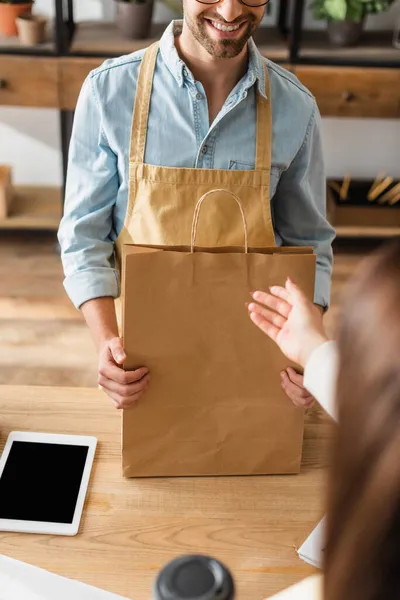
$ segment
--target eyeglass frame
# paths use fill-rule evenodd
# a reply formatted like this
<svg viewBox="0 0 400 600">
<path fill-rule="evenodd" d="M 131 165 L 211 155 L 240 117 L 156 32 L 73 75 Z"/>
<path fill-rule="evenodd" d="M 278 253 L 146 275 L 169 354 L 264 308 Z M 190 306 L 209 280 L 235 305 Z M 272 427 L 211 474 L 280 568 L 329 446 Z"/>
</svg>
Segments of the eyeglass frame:
<svg viewBox="0 0 400 600">
<path fill-rule="evenodd" d="M 253 8 L 259 8 L 268 4 L 269 4 L 270 0 L 265 0 L 260 4 L 249 4 L 247 1 L 243 0 L 239 0 L 240 3 L 248 7 Z M 202 0 L 196 0 L 197 2 L 202 4 L 205 5 L 212 5 L 217 4 L 222 1 L 220 0 L 214 0 L 210 2 Z"/>
</svg>

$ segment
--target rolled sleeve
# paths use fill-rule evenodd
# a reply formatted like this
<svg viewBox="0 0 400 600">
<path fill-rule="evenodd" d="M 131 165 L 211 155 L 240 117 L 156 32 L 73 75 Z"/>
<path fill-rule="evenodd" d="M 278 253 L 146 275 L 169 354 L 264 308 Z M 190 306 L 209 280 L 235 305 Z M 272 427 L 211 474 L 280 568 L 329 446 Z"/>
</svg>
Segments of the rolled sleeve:
<svg viewBox="0 0 400 600">
<path fill-rule="evenodd" d="M 117 167 L 117 158 L 110 148 L 103 130 L 102 117 L 100 105 L 96 98 L 90 74 L 83 85 L 77 104 L 69 151 L 64 214 L 60 224 L 58 234 L 65 277 L 64 287 L 71 300 L 77 308 L 90 299 L 107 296 L 115 297 L 119 294 L 118 277 L 114 268 L 113 215 L 119 185 Z"/>
<path fill-rule="evenodd" d="M 309 122 L 303 144 L 287 170 L 282 173 L 273 202 L 274 226 L 284 245 L 293 246 L 313 246 L 316 256 L 316 278 L 314 302 L 326 308 L 329 306 L 332 268 L 333 263 L 332 242 L 335 236 L 335 232 L 326 219 L 326 180 L 322 149 L 320 117 L 316 104 Z"/>
</svg>

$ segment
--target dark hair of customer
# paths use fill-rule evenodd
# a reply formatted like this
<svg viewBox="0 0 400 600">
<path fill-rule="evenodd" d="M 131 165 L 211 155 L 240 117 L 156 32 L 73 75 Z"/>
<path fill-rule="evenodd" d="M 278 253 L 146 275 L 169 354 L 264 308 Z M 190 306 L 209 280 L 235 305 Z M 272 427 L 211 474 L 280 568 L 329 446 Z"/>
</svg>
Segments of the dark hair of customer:
<svg viewBox="0 0 400 600">
<path fill-rule="evenodd" d="M 365 262 L 353 278 L 344 302 L 338 330 L 339 370 L 336 395 L 338 404 L 340 424 L 335 442 L 328 501 L 327 545 L 325 551 L 324 600 L 400 600 L 400 239 L 383 247 Z"/>
</svg>

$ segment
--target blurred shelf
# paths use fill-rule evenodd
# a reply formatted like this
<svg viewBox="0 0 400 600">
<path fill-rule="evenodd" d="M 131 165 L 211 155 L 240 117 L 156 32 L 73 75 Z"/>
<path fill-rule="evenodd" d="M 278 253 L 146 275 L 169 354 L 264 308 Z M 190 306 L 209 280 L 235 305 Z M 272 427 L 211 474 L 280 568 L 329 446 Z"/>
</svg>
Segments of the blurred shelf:
<svg viewBox="0 0 400 600">
<path fill-rule="evenodd" d="M 334 226 L 336 233 L 337 237 L 346 238 L 389 238 L 396 237 L 400 236 L 400 227 L 387 227 L 365 226 Z"/>
<path fill-rule="evenodd" d="M 393 31 L 375 32 L 371 32 L 367 31 L 363 33 L 359 42 L 356 46 L 340 48 L 334 46 L 330 44 L 327 30 L 321 31 L 304 31 L 302 35 L 302 40 L 299 51 L 299 61 L 318 64 L 337 64 L 360 65 L 400 66 L 400 49 L 393 47 Z"/>
<path fill-rule="evenodd" d="M 284 38 L 278 28 L 274 27 L 262 27 L 256 31 L 254 36 L 254 40 L 261 54 L 276 62 L 288 62 L 290 54 L 288 43 Z"/>
<path fill-rule="evenodd" d="M 294 70 L 297 77 L 315 97 L 320 111 L 323 116 L 347 117 L 386 118 L 396 119 L 400 117 L 400 69 L 346 66 L 324 65 L 297 65 Z"/>
<path fill-rule="evenodd" d="M 11 207 L 10 215 L 5 219 L 0 219 L 0 229 L 57 230 L 61 217 L 62 197 L 61 188 L 55 187 L 14 186 L 14 196 Z"/>
<path fill-rule="evenodd" d="M 339 180 L 329 180 L 327 190 L 327 213 L 328 219 L 334 228 L 338 237 L 343 238 L 391 238 L 400 236 L 400 202 L 389 204 L 389 197 L 385 198 L 385 194 L 391 194 L 395 199 L 400 181 L 394 181 L 381 192 L 377 200 L 368 200 L 368 194 L 373 184 L 373 180 L 353 179 L 349 183 L 346 199 L 340 199 L 338 191 L 331 188 L 335 185 L 341 187 L 343 182 Z M 383 197 L 385 203 L 379 202 Z"/>
<path fill-rule="evenodd" d="M 49 56 L 22 56 L 0 54 L 0 106 L 21 106 L 59 108 L 59 58 Z"/>
<path fill-rule="evenodd" d="M 114 23 L 110 22 L 82 21 L 76 24 L 75 33 L 70 46 L 69 54 L 75 56 L 118 56 L 142 49 L 159 40 L 168 24 L 153 24 L 150 37 L 142 40 L 131 40 L 124 38 Z M 256 33 L 255 40 L 261 53 L 267 55 L 271 60 L 282 61 L 287 61 L 289 56 L 287 44 L 277 28 L 267 28 L 263 27 Z"/>
<path fill-rule="evenodd" d="M 165 25 L 161 24 L 153 24 L 150 38 L 142 40 L 131 40 L 124 38 L 114 23 L 110 22 L 92 21 L 84 21 L 76 23 L 75 32 L 71 44 L 69 53 L 74 55 L 95 56 L 117 56 L 130 53 L 146 47 L 159 39 L 165 29 Z"/>
<path fill-rule="evenodd" d="M 19 54 L 27 54 L 50 55 L 55 54 L 56 50 L 54 41 L 53 41 L 51 32 L 48 30 L 45 42 L 32 46 L 26 46 L 21 44 L 18 36 L 5 36 L 0 33 L 0 54 L 12 53 Z"/>
</svg>

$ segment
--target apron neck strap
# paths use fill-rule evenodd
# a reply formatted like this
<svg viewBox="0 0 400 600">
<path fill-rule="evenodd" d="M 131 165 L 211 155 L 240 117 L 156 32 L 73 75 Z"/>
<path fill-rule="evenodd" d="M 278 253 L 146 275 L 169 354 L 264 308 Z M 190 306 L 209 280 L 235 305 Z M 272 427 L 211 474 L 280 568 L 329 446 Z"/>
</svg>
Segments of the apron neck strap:
<svg viewBox="0 0 400 600">
<path fill-rule="evenodd" d="M 147 49 L 144 55 L 141 63 L 137 85 L 132 124 L 130 150 L 130 162 L 137 163 L 143 163 L 146 143 L 148 119 L 153 80 L 156 61 L 160 43 L 156 42 Z"/>
<path fill-rule="evenodd" d="M 155 66 L 160 43 L 156 42 L 147 49 L 143 57 L 138 78 L 132 123 L 130 150 L 130 162 L 143 164 L 144 160 L 149 110 Z M 265 89 L 266 99 L 258 92 L 257 97 L 257 122 L 256 145 L 256 157 L 255 166 L 256 170 L 270 171 L 271 165 L 272 119 L 270 84 L 268 70 L 265 65 Z"/>
<path fill-rule="evenodd" d="M 257 170 L 270 171 L 272 157 L 271 153 L 272 141 L 272 119 L 271 96 L 269 76 L 267 66 L 264 66 L 265 80 L 265 90 L 266 100 L 259 92 L 257 95 L 257 113 L 256 154 L 255 169 Z"/>
</svg>

